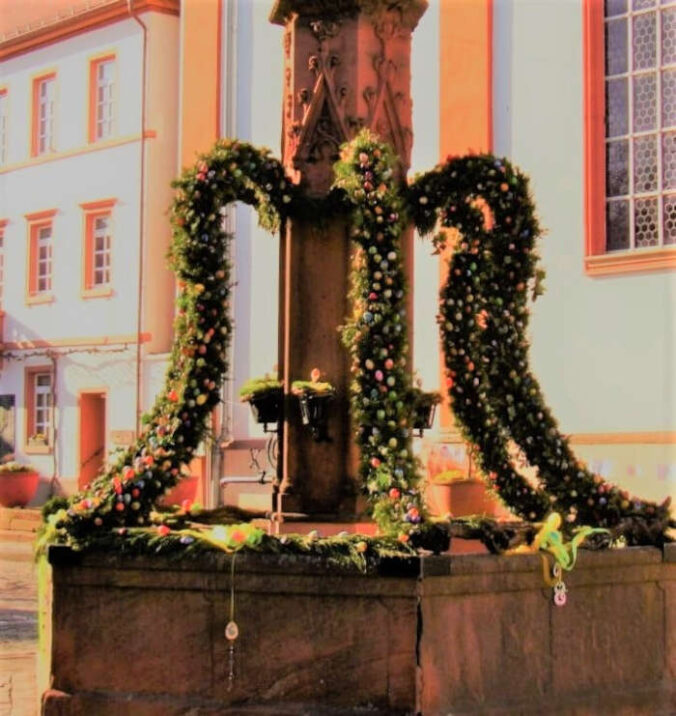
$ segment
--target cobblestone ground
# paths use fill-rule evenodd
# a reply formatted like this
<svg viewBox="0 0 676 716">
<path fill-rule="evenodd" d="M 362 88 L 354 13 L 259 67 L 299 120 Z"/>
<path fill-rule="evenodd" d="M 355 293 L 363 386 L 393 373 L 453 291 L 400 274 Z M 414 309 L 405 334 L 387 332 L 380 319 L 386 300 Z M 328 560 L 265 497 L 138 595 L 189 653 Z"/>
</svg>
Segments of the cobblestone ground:
<svg viewBox="0 0 676 716">
<path fill-rule="evenodd" d="M 36 671 L 37 639 L 37 584 L 36 569 L 32 556 L 32 544 L 28 542 L 15 542 L 4 537 L 0 542 L 0 716 L 37 716 Z"/>
</svg>

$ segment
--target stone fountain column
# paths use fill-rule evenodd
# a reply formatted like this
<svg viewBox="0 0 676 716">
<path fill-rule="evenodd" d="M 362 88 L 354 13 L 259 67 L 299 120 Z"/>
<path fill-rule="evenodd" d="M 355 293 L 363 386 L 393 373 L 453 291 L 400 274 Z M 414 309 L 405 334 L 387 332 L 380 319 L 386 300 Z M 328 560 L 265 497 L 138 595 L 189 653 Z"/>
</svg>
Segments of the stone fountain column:
<svg viewBox="0 0 676 716">
<path fill-rule="evenodd" d="M 409 167 L 412 140 L 410 82 L 411 35 L 427 5 L 427 0 L 276 0 L 270 21 L 284 26 L 284 82 L 282 156 L 287 172 L 312 196 L 324 196 L 333 182 L 333 164 L 338 157 L 340 145 L 366 126 L 394 148 L 401 161 L 401 178 Z M 287 405 L 279 465 L 282 510 L 304 512 L 315 517 L 355 514 L 360 512 L 356 457 L 349 414 L 350 361 L 337 329 L 348 314 L 349 273 L 351 246 L 346 224 L 342 219 L 329 219 L 324 224 L 295 218 L 282 227 L 280 250 L 280 301 L 279 366 L 288 392 L 292 380 L 307 379 L 315 366 L 336 386 L 337 396 L 331 407 L 328 428 L 329 442 L 316 443 L 301 423 L 295 399 Z M 412 231 L 402 238 L 410 282 L 412 277 Z M 408 335 L 412 346 L 411 319 Z"/>
</svg>

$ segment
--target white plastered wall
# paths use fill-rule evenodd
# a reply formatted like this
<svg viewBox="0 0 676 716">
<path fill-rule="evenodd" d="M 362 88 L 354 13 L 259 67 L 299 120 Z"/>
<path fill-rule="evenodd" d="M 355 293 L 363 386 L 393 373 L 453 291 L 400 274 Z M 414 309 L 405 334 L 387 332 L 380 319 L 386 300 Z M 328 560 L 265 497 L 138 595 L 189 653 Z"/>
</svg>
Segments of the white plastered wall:
<svg viewBox="0 0 676 716">
<path fill-rule="evenodd" d="M 269 234 L 258 227 L 256 214 L 248 207 L 239 204 L 236 209 L 235 278 L 234 314 L 235 322 L 233 380 L 234 403 L 232 432 L 236 439 L 263 436 L 262 427 L 253 423 L 248 405 L 239 403 L 237 397 L 238 388 L 249 378 L 272 372 L 277 363 L 279 260 L 279 236 Z M 280 158 L 282 90 L 283 71 L 282 28 L 269 22 L 269 3 L 239 0 L 237 4 L 236 49 L 237 80 L 235 90 L 235 135 L 238 139 L 252 142 L 256 146 L 270 148 L 274 157 Z"/>
<path fill-rule="evenodd" d="M 15 394 L 16 408 L 15 441 L 17 457 L 35 465 L 45 479 L 57 474 L 70 491 L 76 486 L 79 467 L 79 418 L 78 395 L 82 390 L 106 390 L 106 435 L 109 440 L 111 431 L 134 429 L 136 397 L 135 348 L 82 346 L 73 352 L 76 339 L 96 339 L 108 336 L 132 336 L 136 331 L 140 165 L 141 32 L 133 21 L 121 21 L 2 62 L 2 81 L 9 90 L 9 166 L 0 176 L 0 218 L 8 220 L 5 232 L 4 341 L 46 340 L 57 344 L 55 425 L 58 431 L 54 455 L 25 454 L 24 368 L 51 365 L 43 349 L 11 352 L 23 360 L 5 360 L 0 376 L 0 394 Z M 83 214 L 80 203 L 115 197 L 113 212 L 112 297 L 82 300 Z M 115 138 L 120 144 L 87 152 L 89 62 L 92 57 L 111 50 L 117 57 L 118 107 Z M 24 214 L 56 208 L 53 224 L 53 303 L 28 306 L 26 299 L 28 233 Z M 32 78 L 46 71 L 57 71 L 56 157 L 48 161 L 29 161 Z M 46 497 L 42 489 L 37 499 Z"/>
<path fill-rule="evenodd" d="M 531 187 L 545 235 L 541 243 L 542 263 L 547 272 L 546 293 L 532 306 L 532 364 L 547 400 L 565 433 L 625 433 L 675 430 L 676 414 L 674 303 L 674 273 L 657 273 L 590 278 L 584 274 L 584 188 L 583 20 L 581 1 L 496 0 L 494 20 L 494 125 L 495 153 L 507 156 L 531 177 Z M 576 450 L 612 479 L 657 498 L 674 492 L 676 461 L 673 446 L 618 448 L 606 446 L 576 446 Z"/>
</svg>

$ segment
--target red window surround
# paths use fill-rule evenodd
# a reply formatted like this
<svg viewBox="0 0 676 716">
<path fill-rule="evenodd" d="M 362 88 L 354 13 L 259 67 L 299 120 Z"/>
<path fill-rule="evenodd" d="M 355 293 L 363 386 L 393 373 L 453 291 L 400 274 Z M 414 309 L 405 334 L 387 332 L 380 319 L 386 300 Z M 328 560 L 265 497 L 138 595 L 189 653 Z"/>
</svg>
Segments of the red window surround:
<svg viewBox="0 0 676 716">
<path fill-rule="evenodd" d="M 584 48 L 585 135 L 585 269 L 589 276 L 599 276 L 654 271 L 673 270 L 676 266 L 676 246 L 645 249 L 634 249 L 606 252 L 606 143 L 605 120 L 606 112 L 605 89 L 605 47 L 604 0 L 584 0 L 583 36 Z"/>
<path fill-rule="evenodd" d="M 28 304 L 51 302 L 53 298 L 52 280 L 53 276 L 53 255 L 50 251 L 48 256 L 40 253 L 40 242 L 46 230 L 50 230 L 49 241 L 53 247 L 54 236 L 53 229 L 53 219 L 57 212 L 57 208 L 25 215 L 28 227 L 27 279 L 26 288 L 26 300 Z"/>
<path fill-rule="evenodd" d="M 112 295 L 112 255 L 113 247 L 111 243 L 112 227 L 112 208 L 117 201 L 115 197 L 81 204 L 80 205 L 84 213 L 83 277 L 82 284 L 82 298 L 104 297 Z M 105 231 L 103 231 L 102 223 L 105 223 Z"/>
</svg>

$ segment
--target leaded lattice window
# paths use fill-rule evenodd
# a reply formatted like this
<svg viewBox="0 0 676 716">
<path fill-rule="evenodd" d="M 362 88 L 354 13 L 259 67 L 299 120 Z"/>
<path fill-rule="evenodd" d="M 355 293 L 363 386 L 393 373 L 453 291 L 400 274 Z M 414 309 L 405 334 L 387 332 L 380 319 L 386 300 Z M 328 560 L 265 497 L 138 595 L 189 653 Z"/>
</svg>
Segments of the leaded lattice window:
<svg viewBox="0 0 676 716">
<path fill-rule="evenodd" d="M 606 251 L 650 248 L 676 244 L 676 0 L 606 0 L 605 11 L 606 175 Z"/>
</svg>

